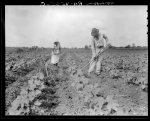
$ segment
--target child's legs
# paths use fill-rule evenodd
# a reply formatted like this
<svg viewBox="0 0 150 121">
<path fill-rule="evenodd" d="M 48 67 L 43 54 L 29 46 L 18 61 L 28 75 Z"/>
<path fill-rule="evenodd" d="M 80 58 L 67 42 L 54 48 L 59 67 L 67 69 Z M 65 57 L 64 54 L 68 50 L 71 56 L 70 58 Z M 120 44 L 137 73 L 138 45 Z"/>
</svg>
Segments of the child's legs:
<svg viewBox="0 0 150 121">
<path fill-rule="evenodd" d="M 48 65 L 50 64 L 50 60 L 48 60 L 45 65 L 45 67 L 47 75 L 48 75 Z"/>
<path fill-rule="evenodd" d="M 90 72 L 94 71 L 94 68 L 96 64 L 96 61 L 92 61 L 90 64 L 90 66 L 88 72 L 88 73 L 92 73 Z"/>
<path fill-rule="evenodd" d="M 53 64 L 56 66 L 58 66 L 58 63 Z"/>
<path fill-rule="evenodd" d="M 97 62 L 96 65 L 96 73 L 100 73 L 101 65 L 103 59 L 103 55 L 99 55 L 101 56 L 99 57 Z"/>
</svg>

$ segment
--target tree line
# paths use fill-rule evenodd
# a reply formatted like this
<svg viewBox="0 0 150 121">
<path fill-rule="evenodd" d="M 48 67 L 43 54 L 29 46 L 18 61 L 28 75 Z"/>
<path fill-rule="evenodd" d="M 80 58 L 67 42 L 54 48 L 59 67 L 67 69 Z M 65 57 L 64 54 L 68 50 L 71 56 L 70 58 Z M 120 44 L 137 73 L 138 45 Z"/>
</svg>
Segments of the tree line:
<svg viewBox="0 0 150 121">
<path fill-rule="evenodd" d="M 131 46 L 129 43 L 129 45 L 122 47 L 117 47 L 110 44 L 110 48 L 117 49 L 147 49 L 149 47 L 143 46 L 135 46 L 134 42 Z M 84 49 L 85 48 L 86 49 L 90 49 L 92 47 L 89 45 L 85 45 Z"/>
</svg>

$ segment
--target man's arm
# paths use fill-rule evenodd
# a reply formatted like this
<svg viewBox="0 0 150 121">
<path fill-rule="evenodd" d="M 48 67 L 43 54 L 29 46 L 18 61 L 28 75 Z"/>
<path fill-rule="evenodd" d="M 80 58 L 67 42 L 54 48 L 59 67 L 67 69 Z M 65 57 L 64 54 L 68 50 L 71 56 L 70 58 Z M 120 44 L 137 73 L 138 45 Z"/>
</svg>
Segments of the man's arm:
<svg viewBox="0 0 150 121">
<path fill-rule="evenodd" d="M 94 58 L 96 54 L 96 53 L 94 41 L 92 40 L 91 44 L 92 54 Z"/>
<path fill-rule="evenodd" d="M 108 43 L 108 37 L 104 34 L 103 33 L 103 38 L 104 38 L 106 42 L 105 46 L 105 48 Z"/>
</svg>

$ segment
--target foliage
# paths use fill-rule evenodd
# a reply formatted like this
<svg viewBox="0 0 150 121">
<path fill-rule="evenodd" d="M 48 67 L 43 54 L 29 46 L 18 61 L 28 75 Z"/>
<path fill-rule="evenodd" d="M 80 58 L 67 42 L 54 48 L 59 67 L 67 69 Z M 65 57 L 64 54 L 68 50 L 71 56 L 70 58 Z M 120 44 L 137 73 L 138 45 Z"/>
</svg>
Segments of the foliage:
<svg viewBox="0 0 150 121">
<path fill-rule="evenodd" d="M 24 52 L 24 49 L 22 48 L 17 48 L 16 53 L 20 53 Z"/>
<path fill-rule="evenodd" d="M 89 49 L 89 46 L 87 45 L 85 45 L 85 49 Z"/>
<path fill-rule="evenodd" d="M 7 53 L 6 56 L 6 85 L 7 83 L 6 92 L 6 111 L 7 115 L 68 115 L 66 114 L 75 115 L 136 115 L 139 109 L 141 112 L 140 105 L 146 105 L 147 97 L 146 95 L 148 90 L 148 53 L 144 50 L 132 50 L 126 49 L 122 50 L 112 49 L 109 51 L 104 52 L 101 69 L 101 76 L 96 76 L 92 73 L 88 79 L 83 73 L 88 71 L 88 67 L 84 69 L 82 67 L 90 61 L 91 57 L 91 50 L 85 50 L 85 48 L 80 49 L 65 49 L 60 59 L 59 68 L 53 65 L 49 65 L 48 68 L 49 76 L 46 76 L 45 63 L 50 57 L 50 49 L 39 50 L 38 51 L 28 51 L 28 53 L 12 54 Z M 147 111 L 143 109 L 144 111 L 138 114 L 142 114 L 146 115 Z"/>
</svg>

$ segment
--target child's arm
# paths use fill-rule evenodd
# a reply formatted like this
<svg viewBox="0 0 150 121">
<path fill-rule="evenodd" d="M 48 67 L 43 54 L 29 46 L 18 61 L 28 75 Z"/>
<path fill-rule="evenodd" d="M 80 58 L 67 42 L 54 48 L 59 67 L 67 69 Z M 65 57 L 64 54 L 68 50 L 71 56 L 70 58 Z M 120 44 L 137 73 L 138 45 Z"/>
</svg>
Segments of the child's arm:
<svg viewBox="0 0 150 121">
<path fill-rule="evenodd" d="M 52 49 L 51 55 L 54 55 L 54 50 Z"/>
<path fill-rule="evenodd" d="M 58 49 L 59 50 L 54 50 L 53 48 L 52 54 L 55 55 L 59 55 L 60 54 L 60 50 Z"/>
</svg>

